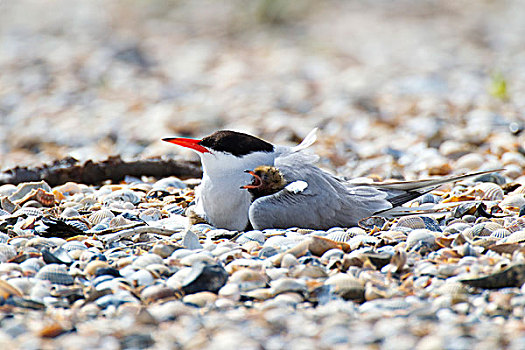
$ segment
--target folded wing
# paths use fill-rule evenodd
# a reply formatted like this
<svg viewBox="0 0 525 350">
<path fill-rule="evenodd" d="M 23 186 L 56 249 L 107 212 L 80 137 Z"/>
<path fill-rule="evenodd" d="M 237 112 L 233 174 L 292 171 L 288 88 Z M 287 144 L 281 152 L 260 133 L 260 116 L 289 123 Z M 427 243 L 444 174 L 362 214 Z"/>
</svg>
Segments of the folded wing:
<svg viewBox="0 0 525 350">
<path fill-rule="evenodd" d="M 303 164 L 298 167 L 282 164 L 282 159 L 277 166 L 289 183 L 307 183 L 300 186 L 301 190 L 297 190 L 298 186 L 288 187 L 272 195 L 259 198 L 252 203 L 249 211 L 249 215 L 252 225 L 255 229 L 298 227 L 317 229 L 325 229 L 336 226 L 348 227 L 356 225 L 359 220 L 376 212 L 392 208 L 392 204 L 386 200 L 387 194 L 370 186 L 359 186 L 348 188 L 341 180 L 326 172 L 310 164 Z"/>
</svg>

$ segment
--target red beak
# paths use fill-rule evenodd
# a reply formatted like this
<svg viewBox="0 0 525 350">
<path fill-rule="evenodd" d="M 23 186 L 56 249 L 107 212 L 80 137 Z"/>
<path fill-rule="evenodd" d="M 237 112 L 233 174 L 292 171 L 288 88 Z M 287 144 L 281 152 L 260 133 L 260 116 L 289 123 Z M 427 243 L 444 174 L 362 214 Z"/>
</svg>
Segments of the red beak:
<svg viewBox="0 0 525 350">
<path fill-rule="evenodd" d="M 195 139 L 183 138 L 163 138 L 162 141 L 168 142 L 181 146 L 192 149 L 198 152 L 203 153 L 209 153 L 210 151 L 198 143 L 202 140 Z"/>
</svg>

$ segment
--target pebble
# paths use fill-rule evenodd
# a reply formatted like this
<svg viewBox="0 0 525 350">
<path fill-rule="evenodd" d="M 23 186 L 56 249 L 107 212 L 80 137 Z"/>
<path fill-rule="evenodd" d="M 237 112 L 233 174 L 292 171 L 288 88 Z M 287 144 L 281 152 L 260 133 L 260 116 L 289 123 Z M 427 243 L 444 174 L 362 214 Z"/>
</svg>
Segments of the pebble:
<svg viewBox="0 0 525 350">
<path fill-rule="evenodd" d="M 228 278 L 228 274 L 221 265 L 215 264 L 215 265 L 200 261 L 192 266 L 191 270 L 182 282 L 182 288 L 186 294 L 190 294 L 203 291 L 208 291 L 216 293 L 224 286 Z"/>
<path fill-rule="evenodd" d="M 199 241 L 198 237 L 193 231 L 189 230 L 187 230 L 183 237 L 182 244 L 186 249 L 193 250 L 202 249 L 202 245 Z"/>
</svg>

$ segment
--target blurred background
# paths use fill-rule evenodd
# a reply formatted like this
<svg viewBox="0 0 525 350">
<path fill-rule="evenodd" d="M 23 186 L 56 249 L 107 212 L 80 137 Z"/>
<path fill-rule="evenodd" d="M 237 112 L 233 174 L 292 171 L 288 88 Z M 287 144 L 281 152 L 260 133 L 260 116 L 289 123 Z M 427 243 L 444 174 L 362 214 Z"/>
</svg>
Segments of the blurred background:
<svg viewBox="0 0 525 350">
<path fill-rule="evenodd" d="M 70 1 L 0 1 L 0 168 L 37 165 L 70 155 L 80 160 L 100 160 L 116 154 L 128 159 L 180 154 L 189 158 L 196 156 L 159 140 L 163 137 L 179 135 L 201 137 L 221 128 L 250 132 L 279 144 L 298 143 L 313 127 L 320 127 L 320 138 L 313 151 L 322 155 L 322 165 L 350 176 L 374 173 L 392 177 L 409 171 L 417 175 L 449 173 L 460 157 L 473 152 L 483 154 L 482 163 L 489 167 L 493 155 L 520 151 L 525 104 L 525 0 L 421 0 L 289 1 L 285 0 L 183 1 L 138 0 Z"/>
</svg>

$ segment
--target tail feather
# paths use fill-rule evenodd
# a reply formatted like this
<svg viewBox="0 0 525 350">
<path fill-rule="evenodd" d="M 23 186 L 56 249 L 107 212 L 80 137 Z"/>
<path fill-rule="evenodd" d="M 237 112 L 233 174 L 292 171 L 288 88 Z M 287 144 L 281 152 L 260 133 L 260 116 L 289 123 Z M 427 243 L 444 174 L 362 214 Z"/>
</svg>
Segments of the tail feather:
<svg viewBox="0 0 525 350">
<path fill-rule="evenodd" d="M 399 217 L 403 216 L 421 214 L 443 214 L 450 213 L 456 207 L 463 204 L 472 203 L 488 203 L 491 201 L 475 200 L 470 201 L 466 201 L 445 203 L 441 203 L 435 204 L 430 207 L 424 206 L 420 206 L 406 207 L 400 206 L 378 212 L 373 215 L 381 216 L 389 218 Z"/>
<path fill-rule="evenodd" d="M 406 216 L 410 215 L 433 214 L 445 214 L 450 211 L 444 211 L 440 208 L 416 207 L 396 207 L 375 213 L 374 216 L 379 216 L 388 218 L 392 218 Z"/>
<path fill-rule="evenodd" d="M 484 171 L 440 178 L 438 179 L 432 179 L 409 181 L 381 182 L 363 184 L 369 186 L 375 187 L 381 190 L 391 190 L 410 191 L 414 191 L 426 189 L 429 187 L 433 187 L 431 190 L 436 188 L 443 184 L 453 182 L 459 181 L 474 177 L 485 174 L 492 173 L 504 170 L 505 169 L 496 169 L 492 170 Z M 420 194 L 426 193 L 425 191 Z"/>
<path fill-rule="evenodd" d="M 478 176 L 484 174 L 496 172 L 503 170 L 504 169 L 496 169 L 494 170 L 484 171 L 435 179 L 411 181 L 402 181 L 383 183 L 371 183 L 367 185 L 387 193 L 387 200 L 392 204 L 393 208 L 376 213 L 378 214 L 390 216 L 409 215 L 414 213 L 414 210 L 418 210 L 413 207 L 409 208 L 401 207 L 403 204 L 413 200 L 433 190 L 446 183 L 459 181 Z M 443 206 L 436 205 L 432 209 L 437 211 L 443 208 Z M 459 202 L 455 205 L 458 205 L 466 202 Z"/>
<path fill-rule="evenodd" d="M 403 204 L 411 201 L 435 189 L 437 187 L 433 187 L 429 188 L 424 189 L 426 190 L 420 191 L 411 191 L 407 192 L 387 198 L 388 201 L 395 207 L 397 207 Z"/>
</svg>

